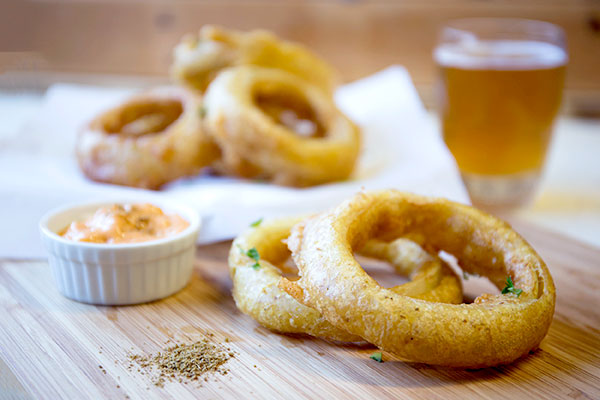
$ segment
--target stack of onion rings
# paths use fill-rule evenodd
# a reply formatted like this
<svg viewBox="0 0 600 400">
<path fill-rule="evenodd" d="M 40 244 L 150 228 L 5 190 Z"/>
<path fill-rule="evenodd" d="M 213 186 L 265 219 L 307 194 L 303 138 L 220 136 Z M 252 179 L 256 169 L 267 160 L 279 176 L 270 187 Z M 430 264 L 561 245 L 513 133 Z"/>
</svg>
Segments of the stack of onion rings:
<svg viewBox="0 0 600 400">
<path fill-rule="evenodd" d="M 261 30 L 241 32 L 208 25 L 203 27 L 197 35 L 187 35 L 174 50 L 174 62 L 171 68 L 171 73 L 174 79 L 186 86 L 203 91 L 222 69 L 227 67 L 245 65 L 253 65 L 283 70 L 288 72 L 318 87 L 328 94 L 332 93 L 337 80 L 334 69 L 301 45 L 281 40 L 269 32 Z"/>
<path fill-rule="evenodd" d="M 249 230 L 237 238 L 232 245 L 229 256 L 230 273 L 233 283 L 232 293 L 238 308 L 269 329 L 279 332 L 290 333 L 303 333 L 332 340 L 348 342 L 363 341 L 361 337 L 347 332 L 332 325 L 316 310 L 301 304 L 278 287 L 283 271 L 287 270 L 283 264 L 289 256 L 289 252 L 283 240 L 289 236 L 291 228 L 301 220 L 296 217 L 262 222 L 258 227 Z M 441 302 L 458 303 L 462 302 L 462 293 L 460 281 L 453 271 L 437 257 L 427 254 L 415 243 L 405 239 L 400 239 L 392 243 L 369 242 L 361 253 L 390 262 L 396 271 L 411 278 L 411 282 L 389 289 L 393 292 L 416 298 L 423 298 Z"/>
<path fill-rule="evenodd" d="M 251 66 L 240 66 L 223 71 L 210 85 L 205 96 L 206 116 L 206 126 L 222 150 L 224 170 L 228 173 L 248 178 L 269 179 L 278 184 L 296 186 L 308 186 L 346 179 L 352 173 L 360 148 L 360 137 L 358 128 L 336 108 L 331 98 L 315 87 L 285 71 Z M 289 102 L 314 119 L 317 126 L 322 126 L 322 134 L 311 137 L 304 137 L 279 122 L 259 107 L 259 102 L 267 103 L 273 101 L 277 103 Z"/>
<path fill-rule="evenodd" d="M 168 182 L 178 178 L 195 174 L 203 167 L 209 165 L 221 155 L 219 149 L 204 130 L 201 115 L 202 106 L 201 99 L 182 88 L 170 87 L 161 87 L 131 98 L 120 105 L 99 115 L 81 131 L 77 141 L 76 152 L 80 167 L 86 176 L 95 181 L 143 188 L 156 189 Z"/>
<path fill-rule="evenodd" d="M 205 25 L 198 36 L 185 38 L 176 48 L 172 76 L 191 91 L 187 92 L 183 88 L 157 89 L 133 98 L 95 118 L 80 134 L 76 150 L 80 167 L 86 176 L 95 181 L 143 188 L 156 189 L 175 179 L 198 173 L 203 167 L 210 166 L 213 172 L 298 187 L 310 186 L 347 179 L 354 170 L 360 148 L 360 133 L 358 128 L 335 107 L 332 95 L 336 79 L 334 70 L 302 46 L 277 39 L 273 34 L 264 31 L 240 32 Z M 206 90 L 208 95 L 202 101 L 200 91 Z"/>
<path fill-rule="evenodd" d="M 453 367 L 477 368 L 509 363 L 535 349 L 546 335 L 553 317 L 555 301 L 555 290 L 552 278 L 545 264 L 533 249 L 505 223 L 476 209 L 446 200 L 423 197 L 390 190 L 367 194 L 361 193 L 331 211 L 296 225 L 287 241 L 301 278 L 295 282 L 283 278 L 279 286 L 300 302 L 320 312 L 325 319 L 338 328 L 358 336 L 399 357 L 413 361 Z M 477 298 L 473 304 L 446 304 L 411 298 L 382 287 L 369 277 L 354 258 L 352 249 L 359 249 L 372 238 L 387 240 L 415 233 L 424 239 L 426 248 L 445 251 L 455 256 L 464 271 L 487 277 L 500 289 L 509 276 L 519 290 L 497 295 L 485 294 Z"/>
</svg>

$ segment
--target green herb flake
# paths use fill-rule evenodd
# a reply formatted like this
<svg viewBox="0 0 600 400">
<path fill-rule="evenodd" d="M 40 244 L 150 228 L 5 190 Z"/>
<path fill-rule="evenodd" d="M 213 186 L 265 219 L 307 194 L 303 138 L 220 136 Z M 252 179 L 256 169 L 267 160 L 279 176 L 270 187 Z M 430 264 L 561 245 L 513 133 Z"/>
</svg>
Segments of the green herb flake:
<svg viewBox="0 0 600 400">
<path fill-rule="evenodd" d="M 259 264 L 260 257 L 259 253 L 255 247 L 252 248 L 246 251 L 240 246 L 238 245 L 241 254 L 245 256 L 249 257 L 255 261 L 255 262 L 252 266 L 253 269 L 256 270 L 260 269 L 260 262 Z"/>
<path fill-rule="evenodd" d="M 515 287 L 513 282 L 510 276 L 508 276 L 506 282 L 506 286 L 503 288 L 501 293 L 504 294 L 512 293 L 519 297 L 523 291 L 521 290 L 523 289 L 515 288 Z"/>
<path fill-rule="evenodd" d="M 375 352 L 369 357 L 372 359 L 380 363 L 383 363 L 382 356 L 382 352 Z"/>
<path fill-rule="evenodd" d="M 256 261 L 259 261 L 260 257 L 260 256 L 256 248 L 254 247 L 253 247 L 246 252 L 246 255 Z"/>
<path fill-rule="evenodd" d="M 198 110 L 199 115 L 202 119 L 203 118 L 206 116 L 207 111 L 205 107 L 200 107 Z"/>
<path fill-rule="evenodd" d="M 264 218 L 261 218 L 255 221 L 250 224 L 251 227 L 257 227 L 262 223 L 263 219 Z"/>
</svg>

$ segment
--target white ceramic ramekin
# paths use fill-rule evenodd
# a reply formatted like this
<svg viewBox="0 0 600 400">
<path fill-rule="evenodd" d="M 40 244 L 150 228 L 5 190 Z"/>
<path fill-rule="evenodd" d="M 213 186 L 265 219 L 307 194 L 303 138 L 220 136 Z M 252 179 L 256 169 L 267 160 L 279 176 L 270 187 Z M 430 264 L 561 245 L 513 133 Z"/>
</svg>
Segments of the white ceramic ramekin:
<svg viewBox="0 0 600 400">
<path fill-rule="evenodd" d="M 190 225 L 183 231 L 173 236 L 146 242 L 122 244 L 103 244 L 80 242 L 65 239 L 58 234 L 72 222 L 89 217 L 100 207 L 113 204 L 140 203 L 139 200 L 119 200 L 71 205 L 50 211 L 42 218 L 39 225 L 43 241 L 48 253 L 48 259 L 55 281 L 60 292 L 67 297 L 81 302 L 106 305 L 123 305 L 147 302 L 163 298 L 180 290 L 188 283 L 192 273 L 195 256 L 195 245 L 200 227 L 200 218 L 197 212 L 191 208 L 167 202 L 152 202 L 168 214 L 175 213 L 188 221 Z"/>
</svg>

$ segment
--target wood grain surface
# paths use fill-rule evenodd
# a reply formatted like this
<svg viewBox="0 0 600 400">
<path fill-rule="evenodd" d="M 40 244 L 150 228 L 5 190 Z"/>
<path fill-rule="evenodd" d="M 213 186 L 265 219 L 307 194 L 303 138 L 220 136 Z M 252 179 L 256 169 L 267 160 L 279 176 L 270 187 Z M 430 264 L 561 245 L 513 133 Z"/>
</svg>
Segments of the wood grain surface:
<svg viewBox="0 0 600 400">
<path fill-rule="evenodd" d="M 534 246 L 547 262 L 555 279 L 558 294 L 555 318 L 549 333 L 536 352 L 508 366 L 478 370 L 457 370 L 399 361 L 384 352 L 384 363 L 378 363 L 368 358 L 376 349 L 367 345 L 341 345 L 311 338 L 279 335 L 262 328 L 237 310 L 230 295 L 230 282 L 225 261 L 229 243 L 199 247 L 195 271 L 191 283 L 179 293 L 164 300 L 142 305 L 123 307 L 104 307 L 81 304 L 62 297 L 53 286 L 46 262 L 0 261 L 0 398 L 28 399 L 173 398 L 404 398 L 437 399 L 497 398 L 510 399 L 555 398 L 600 399 L 600 250 L 521 223 L 515 226 Z M 226 364 L 231 371 L 226 375 L 212 375 L 206 383 L 167 383 L 164 388 L 154 387 L 148 374 L 128 369 L 128 353 L 145 354 L 159 352 L 170 338 L 186 342 L 203 337 L 206 333 L 214 333 L 213 341 L 221 342 L 228 338 L 237 356 Z M 469 279 L 464 286 L 468 297 L 487 287 Z"/>
<path fill-rule="evenodd" d="M 79 73 L 165 75 L 172 60 L 172 49 L 184 33 L 197 31 L 203 24 L 217 24 L 245 30 L 257 28 L 269 29 L 287 39 L 303 43 L 337 67 L 346 81 L 351 81 L 393 64 L 402 64 L 407 68 L 426 104 L 433 106 L 433 86 L 437 71 L 431 55 L 441 27 L 447 20 L 468 17 L 517 17 L 548 21 L 562 26 L 567 34 L 570 55 L 566 84 L 568 110 L 587 107 L 598 113 L 600 93 L 600 56 L 600 2 L 596 0 L 406 0 L 400 1 L 378 0 L 171 0 L 167 1 L 111 0 L 47 0 L 39 1 L 1 0 L 0 5 L 0 71 L 71 72 L 76 80 Z M 0 77 L 0 87 L 30 86 L 48 78 L 10 73 Z"/>
</svg>

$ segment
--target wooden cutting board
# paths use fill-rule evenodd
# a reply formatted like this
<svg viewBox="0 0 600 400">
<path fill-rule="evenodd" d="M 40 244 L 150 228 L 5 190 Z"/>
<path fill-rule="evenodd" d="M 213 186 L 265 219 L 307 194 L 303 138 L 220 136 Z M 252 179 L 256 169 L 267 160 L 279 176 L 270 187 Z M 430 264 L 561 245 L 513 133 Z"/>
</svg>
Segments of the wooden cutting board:
<svg viewBox="0 0 600 400">
<path fill-rule="evenodd" d="M 338 345 L 317 339 L 279 335 L 266 330 L 237 310 L 230 295 L 230 282 L 225 261 L 229 242 L 198 248 L 197 266 L 191 283 L 179 293 L 167 299 L 139 306 L 105 307 L 81 304 L 62 297 L 53 286 L 49 269 L 45 262 L 19 262 L 3 261 L 0 265 L 0 398 L 94 399 L 203 398 L 407 398 L 440 399 L 496 398 L 511 399 L 549 398 L 599 399 L 600 392 L 600 250 L 527 225 L 519 224 L 515 227 L 529 240 L 547 262 L 554 277 L 558 293 L 555 318 L 549 333 L 537 352 L 511 365 L 479 370 L 456 370 L 399 361 L 384 352 L 384 363 L 378 363 L 368 358 L 376 349 L 366 345 Z M 227 365 L 231 371 L 226 375 L 212 375 L 205 383 L 168 383 L 162 388 L 153 385 L 150 376 L 129 368 L 128 353 L 145 354 L 159 352 L 170 338 L 187 342 L 204 337 L 208 333 L 214 333 L 213 341 L 226 342 L 237 354 Z M 483 286 L 467 282 L 466 292 L 479 290 Z"/>
</svg>

